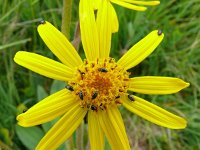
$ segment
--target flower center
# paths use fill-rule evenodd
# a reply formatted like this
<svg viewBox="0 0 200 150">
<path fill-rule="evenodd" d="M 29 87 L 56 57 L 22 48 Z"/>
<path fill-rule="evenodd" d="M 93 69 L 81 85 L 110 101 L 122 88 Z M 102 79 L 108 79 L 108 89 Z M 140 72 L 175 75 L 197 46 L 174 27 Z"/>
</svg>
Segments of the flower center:
<svg viewBox="0 0 200 150">
<path fill-rule="evenodd" d="M 85 60 L 83 65 L 77 69 L 77 73 L 76 78 L 68 83 L 70 87 L 74 87 L 72 93 L 76 96 L 77 96 L 80 101 L 80 103 L 81 107 L 85 107 L 89 109 L 97 111 L 100 109 L 104 110 L 112 104 L 119 104 L 121 103 L 119 99 L 121 95 L 127 92 L 127 90 L 129 83 L 129 73 L 125 70 L 116 64 L 115 60 L 111 58 L 108 58 L 103 61 L 87 62 L 89 61 Z"/>
</svg>

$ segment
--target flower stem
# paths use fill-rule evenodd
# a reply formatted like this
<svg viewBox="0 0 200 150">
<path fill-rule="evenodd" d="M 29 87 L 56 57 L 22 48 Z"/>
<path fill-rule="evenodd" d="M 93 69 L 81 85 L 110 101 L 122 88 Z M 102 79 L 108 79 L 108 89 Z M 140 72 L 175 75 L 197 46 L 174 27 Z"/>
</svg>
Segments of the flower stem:
<svg viewBox="0 0 200 150">
<path fill-rule="evenodd" d="M 70 26 L 71 22 L 72 8 L 72 4 L 73 0 L 63 0 L 63 4 L 62 17 L 62 21 L 61 30 L 64 35 L 69 39 L 70 37 Z"/>
</svg>

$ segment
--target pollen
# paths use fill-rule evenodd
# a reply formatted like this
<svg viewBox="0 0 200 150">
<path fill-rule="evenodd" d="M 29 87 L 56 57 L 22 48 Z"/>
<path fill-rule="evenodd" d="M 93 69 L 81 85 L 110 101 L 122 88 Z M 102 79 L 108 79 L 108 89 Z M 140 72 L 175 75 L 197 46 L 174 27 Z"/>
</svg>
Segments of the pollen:
<svg viewBox="0 0 200 150">
<path fill-rule="evenodd" d="M 109 58 L 102 61 L 97 60 L 94 62 L 89 62 L 85 59 L 83 65 L 77 68 L 77 73 L 76 78 L 69 82 L 69 87 L 73 87 L 73 91 L 72 92 L 80 101 L 80 106 L 94 111 L 98 111 L 99 109 L 103 110 L 107 109 L 110 105 L 115 104 L 121 104 L 120 100 L 120 96 L 121 96 L 126 93 L 128 88 L 130 79 L 129 78 L 129 73 L 117 64 L 113 58 Z"/>
</svg>

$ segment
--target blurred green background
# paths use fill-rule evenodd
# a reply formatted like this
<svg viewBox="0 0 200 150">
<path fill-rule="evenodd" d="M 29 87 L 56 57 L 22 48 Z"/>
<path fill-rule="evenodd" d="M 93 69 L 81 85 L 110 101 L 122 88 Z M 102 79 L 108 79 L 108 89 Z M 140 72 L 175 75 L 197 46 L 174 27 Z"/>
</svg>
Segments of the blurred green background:
<svg viewBox="0 0 200 150">
<path fill-rule="evenodd" d="M 158 48 L 143 62 L 131 70 L 133 76 L 148 75 L 179 77 L 192 84 L 189 87 L 176 94 L 170 95 L 138 95 L 145 99 L 187 119 L 188 125 L 186 129 L 182 130 L 172 130 L 157 126 L 129 112 L 123 108 L 120 108 L 123 116 L 130 143 L 133 150 L 196 150 L 200 149 L 200 104 L 199 100 L 200 96 L 200 36 L 200 0 L 173 0 L 167 1 L 161 0 L 161 4 L 155 7 L 151 7 L 145 12 L 138 12 L 130 10 L 114 5 L 117 12 L 120 24 L 119 32 L 114 34 L 112 40 L 112 49 L 111 56 L 117 59 L 130 47 L 151 31 L 155 29 L 162 29 L 165 34 L 165 38 Z M 43 42 L 37 32 L 37 28 L 38 22 L 42 19 L 47 20 L 60 29 L 61 25 L 62 4 L 62 0 L 0 0 L 0 149 L 7 150 L 15 149 L 18 150 L 33 149 L 40 139 L 55 121 L 40 126 L 29 128 L 23 128 L 17 125 L 16 119 L 17 114 L 21 113 L 24 109 L 29 108 L 34 104 L 46 96 L 64 87 L 64 83 L 46 78 L 32 72 L 14 63 L 13 58 L 16 52 L 20 50 L 34 52 L 51 58 L 56 59 Z M 78 0 L 74 0 L 73 6 L 71 30 L 71 42 L 73 39 L 74 30 L 78 19 Z M 61 146 L 60 149 L 77 149 L 76 138 L 76 132 L 70 141 Z M 83 139 L 85 149 L 88 149 L 87 123 L 83 125 L 84 135 Z M 83 56 L 83 51 L 80 45 L 79 53 Z M 109 149 L 107 142 L 106 149 Z"/>
</svg>

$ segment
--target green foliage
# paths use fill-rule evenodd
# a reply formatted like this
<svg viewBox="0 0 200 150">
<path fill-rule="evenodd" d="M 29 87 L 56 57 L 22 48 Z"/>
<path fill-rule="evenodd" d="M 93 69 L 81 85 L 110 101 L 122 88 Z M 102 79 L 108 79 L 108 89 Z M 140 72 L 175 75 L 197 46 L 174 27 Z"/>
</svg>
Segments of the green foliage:
<svg viewBox="0 0 200 150">
<path fill-rule="evenodd" d="M 27 148 L 31 150 L 35 149 L 35 148 L 37 144 L 44 135 L 44 132 L 38 127 L 31 127 L 25 128 L 18 125 L 16 125 L 16 129 L 15 127 L 16 133 L 17 135 L 22 142 Z"/>
<path fill-rule="evenodd" d="M 152 30 L 157 29 L 162 29 L 165 34 L 164 40 L 154 53 L 152 54 L 140 64 L 131 70 L 133 76 L 148 75 L 166 76 L 179 77 L 191 83 L 190 87 L 176 94 L 161 96 L 156 96 L 138 95 L 168 110 L 186 118 L 188 122 L 188 127 L 183 130 L 171 130 L 159 127 L 142 119 L 122 108 L 121 109 L 129 139 L 132 148 L 136 150 L 138 149 L 159 150 L 167 150 L 171 149 L 176 150 L 180 149 L 185 150 L 195 150 L 200 149 L 200 120 L 199 116 L 200 112 L 200 105 L 199 101 L 200 95 L 200 59 L 199 55 L 200 49 L 200 26 L 199 22 L 200 18 L 199 10 L 200 10 L 199 0 L 194 0 L 190 1 L 186 0 L 179 1 L 175 0 L 167 1 L 161 0 L 161 4 L 155 7 L 151 7 L 145 12 L 138 12 L 130 10 L 114 5 L 117 12 L 120 23 L 120 27 L 119 32 L 114 34 L 112 40 L 112 49 L 111 56 L 117 59 L 133 45 Z M 33 149 L 40 139 L 56 121 L 56 120 L 37 127 L 23 128 L 17 125 L 15 119 L 18 113 L 21 113 L 25 108 L 29 108 L 34 104 L 48 95 L 64 87 L 65 83 L 51 80 L 36 74 L 14 63 L 13 58 L 15 53 L 20 50 L 35 52 L 53 59 L 57 59 L 48 49 L 37 33 L 37 26 L 38 22 L 42 17 L 50 22 L 60 29 L 61 25 L 62 1 L 56 0 L 57 1 L 47 0 L 43 1 L 35 0 L 8 0 L 6 1 L 0 0 L 0 82 L 0 148 L 7 149 Z M 71 30 L 71 39 L 72 41 L 75 26 L 78 19 L 78 0 L 74 0 L 74 5 Z M 88 146 L 88 137 L 84 135 L 84 144 Z M 80 55 L 83 56 L 83 51 L 80 45 Z M 70 150 L 68 143 L 60 148 L 63 149 L 67 146 Z M 87 126 L 84 126 L 85 135 L 87 133 Z M 76 142 L 73 138 L 69 142 Z M 106 143 L 106 148 L 110 148 Z"/>
</svg>

